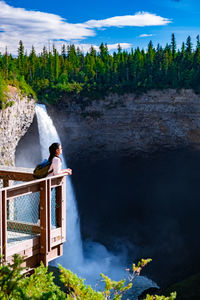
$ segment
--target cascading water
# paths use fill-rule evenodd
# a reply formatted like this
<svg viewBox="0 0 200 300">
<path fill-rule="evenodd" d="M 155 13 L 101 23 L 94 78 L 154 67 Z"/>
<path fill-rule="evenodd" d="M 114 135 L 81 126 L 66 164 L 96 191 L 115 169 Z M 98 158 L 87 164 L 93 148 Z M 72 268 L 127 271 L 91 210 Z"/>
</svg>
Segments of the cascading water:
<svg viewBox="0 0 200 300">
<path fill-rule="evenodd" d="M 67 241 L 64 246 L 63 256 L 55 261 L 62 264 L 65 268 L 69 268 L 80 276 L 86 278 L 86 282 L 94 286 L 96 282 L 99 278 L 99 274 L 102 273 L 109 276 L 114 280 L 120 280 L 123 278 L 128 277 L 124 267 L 126 264 L 122 254 L 121 256 L 116 256 L 108 252 L 104 246 L 100 244 L 91 242 L 83 244 L 86 250 L 83 254 L 83 247 L 81 237 L 79 220 L 73 188 L 71 183 L 70 176 L 67 176 L 67 187 L 66 191 L 67 205 L 67 209 L 66 213 L 67 217 L 67 234 Z M 56 142 L 60 143 L 60 139 L 51 119 L 46 112 L 46 107 L 43 105 L 36 105 L 36 111 L 38 126 L 42 159 L 48 158 L 49 154 L 48 148 L 52 143 Z M 134 300 L 144 290 L 151 287 L 158 287 L 155 283 L 145 277 L 140 276 L 135 278 L 134 285 Z M 64 157 L 63 160 L 63 168 L 67 168 L 67 167 Z"/>
<path fill-rule="evenodd" d="M 67 246 L 65 245 L 65 255 L 67 258 L 69 268 L 72 267 L 81 263 L 82 263 L 83 259 L 82 243 L 80 233 L 79 217 L 78 216 L 75 199 L 74 192 L 72 187 L 71 180 L 69 176 L 67 176 L 66 190 L 67 196 L 66 194 L 67 202 L 67 213 L 66 211 L 67 217 Z M 43 105 L 36 105 L 36 112 L 38 125 L 40 144 L 42 159 L 48 158 L 49 154 L 48 148 L 52 143 L 56 142 L 61 143 L 60 139 L 51 119 L 48 115 L 46 111 L 46 107 Z M 63 164 L 63 168 L 67 168 L 67 166 L 64 158 L 62 157 Z"/>
</svg>

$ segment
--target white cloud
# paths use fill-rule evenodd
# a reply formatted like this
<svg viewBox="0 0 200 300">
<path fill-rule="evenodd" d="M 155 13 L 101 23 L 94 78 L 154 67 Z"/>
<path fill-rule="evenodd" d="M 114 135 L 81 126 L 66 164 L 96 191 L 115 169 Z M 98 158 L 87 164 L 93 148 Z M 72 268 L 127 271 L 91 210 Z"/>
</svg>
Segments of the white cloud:
<svg viewBox="0 0 200 300">
<path fill-rule="evenodd" d="M 1 51 L 4 50 L 7 45 L 9 52 L 16 52 L 16 47 L 20 41 L 18 40 L 23 40 L 26 49 L 31 49 L 33 43 L 37 51 L 41 51 L 41 50 L 45 44 L 48 45 L 48 42 L 56 39 L 70 41 L 75 39 L 78 40 L 84 39 L 87 37 L 96 35 L 94 31 L 83 24 L 75 24 L 69 23 L 64 19 L 57 15 L 35 11 L 28 11 L 22 8 L 15 8 L 6 4 L 6 3 L 0 0 L 0 32 L 0 39 Z"/>
<path fill-rule="evenodd" d="M 139 12 L 134 15 L 117 16 L 115 17 L 109 18 L 102 20 L 90 20 L 84 23 L 86 24 L 91 28 L 98 28 L 116 26 L 114 27 L 134 26 L 140 27 L 149 26 L 153 26 L 166 25 L 171 22 L 171 20 L 157 15 L 146 12 Z"/>
<path fill-rule="evenodd" d="M 118 49 L 119 44 L 122 49 L 130 49 L 132 46 L 132 44 L 128 43 L 116 43 L 114 44 L 109 44 L 107 45 L 109 52 L 110 50 L 114 50 Z"/>
<path fill-rule="evenodd" d="M 49 47 L 54 43 L 56 47 L 60 47 L 64 43 L 80 43 L 80 41 L 96 35 L 95 28 L 100 29 L 104 29 L 107 27 L 114 26 L 118 27 L 123 26 L 148 26 L 165 25 L 171 22 L 171 20 L 145 12 L 138 13 L 131 16 L 114 17 L 103 20 L 92 20 L 82 23 L 77 23 L 75 24 L 67 22 L 67 20 L 57 15 L 38 11 L 29 11 L 23 8 L 16 8 L 11 6 L 0 0 L 0 51 L 4 53 L 6 45 L 8 48 L 8 53 L 17 54 L 16 50 L 19 43 L 19 39 L 23 41 L 25 49 L 29 51 L 34 44 L 36 52 L 40 52 L 44 46 Z M 121 47 L 129 48 L 130 44 L 122 43 Z M 109 50 L 114 49 L 116 44 L 109 45 Z"/>
<path fill-rule="evenodd" d="M 139 37 L 150 37 L 155 35 L 153 34 L 143 34 L 139 35 Z"/>
<path fill-rule="evenodd" d="M 118 46 L 119 44 L 122 49 L 130 49 L 132 46 L 132 44 L 128 43 L 117 43 L 113 44 L 107 44 L 107 47 L 110 52 L 110 50 L 114 50 L 118 49 Z M 78 47 L 85 53 L 89 51 L 90 51 L 91 47 L 91 46 L 97 51 L 99 51 L 99 46 L 95 45 L 87 44 L 75 44 L 75 47 Z"/>
</svg>

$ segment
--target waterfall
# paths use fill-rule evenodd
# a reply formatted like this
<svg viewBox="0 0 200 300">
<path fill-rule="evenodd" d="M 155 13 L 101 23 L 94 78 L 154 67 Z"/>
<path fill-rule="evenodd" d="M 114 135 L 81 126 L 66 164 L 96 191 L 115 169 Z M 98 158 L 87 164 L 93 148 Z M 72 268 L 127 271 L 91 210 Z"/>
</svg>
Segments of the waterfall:
<svg viewBox="0 0 200 300">
<path fill-rule="evenodd" d="M 66 210 L 67 218 L 66 232 L 67 240 L 67 244 L 68 245 L 64 244 L 64 251 L 67 258 L 69 268 L 74 268 L 72 267 L 82 263 L 83 259 L 82 241 L 81 240 L 79 219 L 76 204 L 75 197 L 71 181 L 70 176 L 67 176 L 66 184 L 67 212 Z M 36 114 L 37 118 L 39 135 L 41 152 L 42 159 L 49 158 L 49 151 L 48 149 L 51 144 L 55 142 L 61 143 L 59 136 L 51 119 L 47 114 L 45 105 L 36 105 Z M 63 164 L 63 168 L 67 168 L 67 164 L 63 156 L 62 158 Z"/>
<path fill-rule="evenodd" d="M 124 256 L 120 255 L 117 256 L 107 251 L 107 250 L 102 244 L 91 242 L 85 242 L 84 247 L 85 251 L 84 252 L 81 238 L 80 229 L 79 218 L 77 210 L 76 201 L 71 181 L 70 176 L 67 176 L 67 186 L 66 190 L 67 206 L 66 211 L 67 221 L 66 230 L 67 242 L 64 243 L 63 256 L 55 261 L 61 263 L 63 267 L 68 268 L 82 277 L 86 278 L 86 282 L 95 286 L 96 282 L 100 279 L 99 274 L 103 273 L 108 276 L 113 280 L 120 280 L 127 277 L 127 272 L 125 271 L 126 263 Z M 46 112 L 46 107 L 43 105 L 36 105 L 36 111 L 42 159 L 48 158 L 49 154 L 48 147 L 55 142 L 61 143 L 57 132 L 51 119 Z M 134 281 L 134 298 L 132 294 L 131 299 L 137 299 L 137 296 L 141 294 L 142 291 L 151 287 L 157 287 L 156 283 L 143 276 L 138 276 Z M 63 168 L 67 168 L 66 160 L 62 157 L 63 163 Z"/>
</svg>

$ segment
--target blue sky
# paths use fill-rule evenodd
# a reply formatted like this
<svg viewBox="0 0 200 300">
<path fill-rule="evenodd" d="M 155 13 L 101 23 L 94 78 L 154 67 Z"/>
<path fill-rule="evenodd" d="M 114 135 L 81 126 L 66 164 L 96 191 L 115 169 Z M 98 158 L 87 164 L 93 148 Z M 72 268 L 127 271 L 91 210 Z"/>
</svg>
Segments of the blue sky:
<svg viewBox="0 0 200 300">
<path fill-rule="evenodd" d="M 136 1 L 124 0 L 103 0 L 99 1 L 89 0 L 82 1 L 82 0 L 71 1 L 63 0 L 36 0 L 32 1 L 24 0 L 0 0 L 0 51 L 4 53 L 6 45 L 10 53 L 16 54 L 18 45 L 20 38 L 24 43 L 25 47 L 29 53 L 33 44 L 37 52 L 41 51 L 44 45 L 51 48 L 54 43 L 59 51 L 63 43 L 68 44 L 74 44 L 80 47 L 84 51 L 88 51 L 92 44 L 97 49 L 101 42 L 107 43 L 109 50 L 115 50 L 119 43 L 124 49 L 128 49 L 139 47 L 145 49 L 151 39 L 155 47 L 158 43 L 164 46 L 171 41 L 171 33 L 175 33 L 177 46 L 181 47 L 182 42 L 185 41 L 189 34 L 192 38 L 193 44 L 196 45 L 196 37 L 200 32 L 200 24 L 199 20 L 200 10 L 200 0 L 140 0 Z"/>
</svg>

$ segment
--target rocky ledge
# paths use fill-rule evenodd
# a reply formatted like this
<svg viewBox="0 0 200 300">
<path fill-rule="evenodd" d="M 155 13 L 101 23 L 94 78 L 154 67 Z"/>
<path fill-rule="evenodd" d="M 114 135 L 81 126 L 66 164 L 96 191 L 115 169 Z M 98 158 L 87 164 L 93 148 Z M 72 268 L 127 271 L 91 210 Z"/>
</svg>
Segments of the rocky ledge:
<svg viewBox="0 0 200 300">
<path fill-rule="evenodd" d="M 35 100 L 23 96 L 18 92 L 17 88 L 9 86 L 8 89 L 8 101 L 13 102 L 15 104 L 3 110 L 0 110 L 0 142 L 1 140 L 0 147 L 0 165 L 14 165 L 15 159 L 15 150 L 18 143 L 21 138 L 27 131 L 33 120 L 35 112 Z"/>
</svg>

